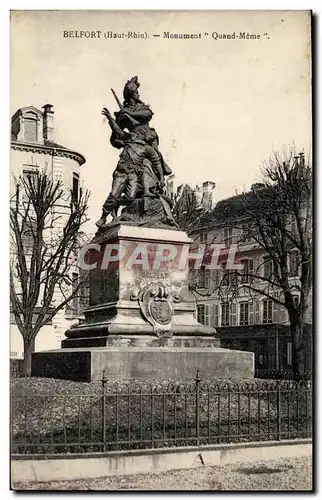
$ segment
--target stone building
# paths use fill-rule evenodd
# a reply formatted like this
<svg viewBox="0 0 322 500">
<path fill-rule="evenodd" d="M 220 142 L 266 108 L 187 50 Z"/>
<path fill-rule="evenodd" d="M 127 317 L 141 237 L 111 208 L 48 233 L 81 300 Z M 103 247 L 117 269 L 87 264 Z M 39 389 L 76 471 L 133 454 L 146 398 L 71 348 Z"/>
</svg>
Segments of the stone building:
<svg viewBox="0 0 322 500">
<path fill-rule="evenodd" d="M 292 341 L 290 333 L 287 309 L 258 293 L 250 295 L 248 290 L 236 291 L 233 286 L 234 273 L 225 270 L 230 245 L 236 245 L 236 259 L 242 266 L 243 270 L 238 272 L 238 278 L 247 283 L 249 274 L 260 268 L 264 277 L 272 272 L 272 262 L 268 260 L 264 250 L 253 240 L 249 239 L 247 228 L 243 223 L 245 215 L 240 209 L 239 197 L 235 196 L 218 202 L 212 211 L 203 214 L 190 229 L 189 236 L 193 239 L 192 252 L 201 244 L 222 244 L 221 256 L 223 262 L 218 264 L 219 269 L 207 269 L 205 265 L 189 274 L 196 304 L 196 313 L 199 321 L 204 324 L 215 327 L 220 338 L 222 347 L 233 348 L 255 352 L 255 367 L 257 372 L 290 371 L 292 366 Z M 306 369 L 310 371 L 311 363 L 312 339 L 311 329 L 312 323 L 312 296 L 310 296 L 310 303 L 306 314 L 305 335 L 306 339 L 305 352 Z M 288 257 L 289 279 L 295 283 L 299 280 L 300 268 L 295 253 L 291 252 Z M 253 185 L 251 189 L 259 189 L 262 185 Z"/>
<path fill-rule="evenodd" d="M 197 221 L 201 214 L 211 211 L 214 206 L 215 183 L 211 181 L 206 181 L 201 184 L 191 185 L 178 179 L 173 173 L 166 180 L 165 193 L 172 202 L 173 204 L 173 214 L 180 228 L 186 231 L 190 227 Z"/>
<path fill-rule="evenodd" d="M 54 179 L 61 180 L 66 190 L 66 206 L 61 206 L 56 210 L 62 210 L 63 215 L 68 210 L 70 193 L 75 197 L 79 196 L 81 172 L 81 166 L 86 162 L 83 155 L 55 142 L 54 112 L 51 104 L 45 104 L 42 111 L 31 105 L 17 110 L 12 117 L 11 126 L 11 154 L 10 158 L 11 168 L 11 188 L 14 188 L 14 178 L 25 175 L 38 175 L 38 172 L 46 170 Z M 74 322 L 78 315 L 78 303 L 76 299 L 69 307 L 61 311 L 53 318 L 52 322 L 41 329 L 36 339 L 36 351 L 60 347 L 60 342 L 64 336 L 65 330 Z M 21 335 L 15 323 L 13 314 L 11 314 L 11 341 L 10 352 L 11 358 L 23 358 L 23 343 Z M 78 269 L 72 269 L 73 279 L 77 279 Z M 26 240 L 26 246 L 28 249 L 28 232 L 24 236 Z M 56 292 L 55 300 L 59 300 L 59 292 Z M 63 219 L 57 223 L 63 225 Z"/>
</svg>

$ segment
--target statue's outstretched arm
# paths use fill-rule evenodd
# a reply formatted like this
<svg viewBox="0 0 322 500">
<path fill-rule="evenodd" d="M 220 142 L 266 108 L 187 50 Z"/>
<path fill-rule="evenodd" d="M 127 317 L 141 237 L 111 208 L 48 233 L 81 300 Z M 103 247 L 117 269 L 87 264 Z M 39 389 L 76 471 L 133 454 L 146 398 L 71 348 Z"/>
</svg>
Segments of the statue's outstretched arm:
<svg viewBox="0 0 322 500">
<path fill-rule="evenodd" d="M 124 131 L 122 129 L 115 121 L 107 108 L 103 108 L 102 113 L 107 119 L 109 124 L 112 131 L 111 143 L 112 143 L 113 147 L 114 145 L 112 141 L 113 137 L 122 141 L 126 139 L 128 134 Z M 121 147 L 123 146 L 114 146 L 116 147 Z"/>
</svg>

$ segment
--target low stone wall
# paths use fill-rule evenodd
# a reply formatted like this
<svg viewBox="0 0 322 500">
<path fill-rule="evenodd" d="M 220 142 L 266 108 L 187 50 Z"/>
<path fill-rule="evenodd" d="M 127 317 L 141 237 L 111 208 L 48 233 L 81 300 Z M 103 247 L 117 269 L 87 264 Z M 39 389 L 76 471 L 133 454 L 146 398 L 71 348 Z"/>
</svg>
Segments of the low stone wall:
<svg viewBox="0 0 322 500">
<path fill-rule="evenodd" d="M 197 447 L 165 448 L 146 450 L 138 450 L 79 455 L 49 455 L 45 458 L 41 456 L 13 456 L 11 462 L 11 483 L 22 482 L 42 482 L 84 479 L 140 473 L 157 472 L 169 470 L 208 466 L 213 466 L 244 461 L 253 461 L 271 458 L 285 458 L 295 456 L 312 456 L 312 444 L 310 439 L 302 440 L 265 442 L 218 445 L 212 445 Z"/>
</svg>

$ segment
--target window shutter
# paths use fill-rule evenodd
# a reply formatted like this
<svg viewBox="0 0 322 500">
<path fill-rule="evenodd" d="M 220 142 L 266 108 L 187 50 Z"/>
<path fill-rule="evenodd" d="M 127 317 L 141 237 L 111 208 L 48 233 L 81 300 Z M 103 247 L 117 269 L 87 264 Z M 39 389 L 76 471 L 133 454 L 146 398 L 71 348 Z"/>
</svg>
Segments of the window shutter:
<svg viewBox="0 0 322 500">
<path fill-rule="evenodd" d="M 248 271 L 249 275 L 251 275 L 248 279 L 248 283 L 251 282 L 252 282 L 254 273 L 254 261 L 253 259 L 249 259 L 248 262 Z"/>
<path fill-rule="evenodd" d="M 279 308 L 278 322 L 283 324 L 287 322 L 288 320 L 288 315 L 287 310 L 284 306 L 280 305 Z"/>
<path fill-rule="evenodd" d="M 214 305 L 209 305 L 209 326 L 213 327 L 214 325 Z"/>
<path fill-rule="evenodd" d="M 232 302 L 230 306 L 230 325 L 232 326 L 236 326 L 237 324 L 237 306 L 236 302 Z"/>
<path fill-rule="evenodd" d="M 263 273 L 263 269 L 262 262 L 260 258 L 261 257 L 255 257 L 253 260 L 253 271 L 254 275 L 259 276 L 261 276 Z"/>
<path fill-rule="evenodd" d="M 275 301 L 272 301 L 272 323 L 276 323 L 277 321 L 277 305 Z"/>
<path fill-rule="evenodd" d="M 255 324 L 259 324 L 261 323 L 260 312 L 260 302 L 257 300 L 254 301 L 255 316 L 254 320 Z"/>
<path fill-rule="evenodd" d="M 210 321 L 209 312 L 210 307 L 209 305 L 205 305 L 204 308 L 205 308 L 204 311 L 204 325 L 205 325 L 209 326 L 210 324 L 209 319 Z"/>
<path fill-rule="evenodd" d="M 218 304 L 214 304 L 213 307 L 213 325 L 211 326 L 218 327 L 219 323 L 219 308 Z"/>
<path fill-rule="evenodd" d="M 213 283 L 216 288 L 219 286 L 220 282 L 220 270 L 218 269 L 214 269 L 212 275 Z"/>
<path fill-rule="evenodd" d="M 208 289 L 210 285 L 210 270 L 206 269 L 204 271 L 204 288 Z"/>
<path fill-rule="evenodd" d="M 249 325 L 253 325 L 254 323 L 254 305 L 253 301 L 249 301 Z"/>
</svg>

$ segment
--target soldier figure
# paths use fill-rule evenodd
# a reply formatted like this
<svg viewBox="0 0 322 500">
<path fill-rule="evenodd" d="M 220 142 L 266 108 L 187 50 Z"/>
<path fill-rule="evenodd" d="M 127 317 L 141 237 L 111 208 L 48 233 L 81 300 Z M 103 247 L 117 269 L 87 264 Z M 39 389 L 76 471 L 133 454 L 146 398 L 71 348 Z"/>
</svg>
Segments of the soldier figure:
<svg viewBox="0 0 322 500">
<path fill-rule="evenodd" d="M 164 179 L 161 159 L 156 149 L 151 145 L 156 139 L 156 132 L 152 129 L 148 129 L 144 135 L 137 134 L 135 130 L 131 132 L 124 131 L 116 124 L 108 110 L 104 108 L 103 113 L 107 118 L 113 131 L 111 138 L 111 144 L 117 148 L 123 148 L 116 168 L 113 174 L 113 181 L 111 191 L 103 206 L 102 216 L 96 224 L 99 228 L 106 223 L 106 216 L 111 213 L 115 218 L 120 202 L 123 204 L 128 204 L 140 195 L 149 197 L 161 193 L 164 186 Z"/>
<path fill-rule="evenodd" d="M 138 88 L 140 86 L 137 75 L 126 82 L 123 92 L 124 101 L 122 106 L 117 98 L 116 98 L 121 109 L 117 112 L 115 114 L 116 123 L 123 129 L 127 128 L 130 131 L 137 127 L 142 127 L 149 128 L 149 123 L 153 115 L 153 113 L 149 106 L 142 102 L 139 95 Z M 114 95 L 116 96 L 113 90 Z"/>
<path fill-rule="evenodd" d="M 140 100 L 138 90 L 139 86 L 138 77 L 136 76 L 126 82 L 123 93 L 124 101 L 122 106 L 113 89 L 112 91 L 120 107 L 120 111 L 115 113 L 114 120 L 107 108 L 103 108 L 102 114 L 107 118 L 112 131 L 110 141 L 112 146 L 118 149 L 122 149 L 118 163 L 113 175 L 112 189 L 103 206 L 102 216 L 95 224 L 100 228 L 106 224 L 107 215 L 111 214 L 113 219 L 117 216 L 117 212 L 120 205 L 127 205 L 138 198 L 159 197 L 166 213 L 171 215 L 166 199 L 162 196 L 164 185 L 164 175 L 172 174 L 171 170 L 165 162 L 158 148 L 159 142 L 157 132 L 148 125 L 153 115 L 149 106 Z"/>
</svg>

